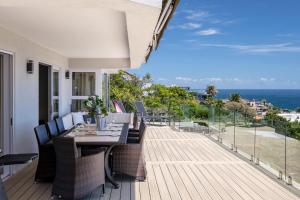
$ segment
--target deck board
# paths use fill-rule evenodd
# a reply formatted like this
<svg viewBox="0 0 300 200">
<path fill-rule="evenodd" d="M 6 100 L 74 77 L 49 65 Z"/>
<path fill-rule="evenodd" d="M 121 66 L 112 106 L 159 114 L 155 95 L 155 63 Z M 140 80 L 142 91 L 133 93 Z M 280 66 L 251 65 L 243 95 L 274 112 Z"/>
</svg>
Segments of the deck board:
<svg viewBox="0 0 300 200">
<path fill-rule="evenodd" d="M 106 184 L 106 191 L 104 195 L 101 194 L 101 187 L 86 196 L 83 200 L 188 200 L 268 200 L 295 200 L 300 198 L 280 185 L 275 181 L 244 161 L 232 154 L 201 134 L 186 132 L 177 132 L 168 127 L 157 127 L 153 126 L 148 128 L 146 135 L 144 152 L 145 156 L 147 171 L 147 180 L 143 182 L 138 182 L 126 177 L 119 177 L 118 181 L 120 185 L 120 189 L 112 189 L 111 184 Z M 36 161 L 35 161 L 4 182 L 5 188 L 8 194 L 9 200 L 47 200 L 51 199 L 51 192 L 52 188 L 51 184 L 34 184 L 34 175 L 36 167 Z"/>
</svg>

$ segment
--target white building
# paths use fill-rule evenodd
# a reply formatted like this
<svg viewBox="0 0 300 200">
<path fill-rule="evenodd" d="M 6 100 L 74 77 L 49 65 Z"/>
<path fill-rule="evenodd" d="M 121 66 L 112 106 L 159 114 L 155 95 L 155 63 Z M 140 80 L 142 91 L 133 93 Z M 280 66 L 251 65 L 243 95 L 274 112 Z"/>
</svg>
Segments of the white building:
<svg viewBox="0 0 300 200">
<path fill-rule="evenodd" d="M 120 69 L 137 68 L 147 61 L 152 49 L 156 48 L 167 24 L 177 4 L 177 0 L 25 0 L 1 0 L 0 5 L 0 47 L 1 81 L 1 127 L 0 148 L 4 154 L 15 153 L 37 152 L 37 144 L 33 129 L 39 122 L 51 120 L 56 115 L 61 116 L 71 111 L 80 109 L 82 100 L 93 94 L 101 95 L 105 98 L 107 86 L 107 74 L 115 72 Z"/>
<path fill-rule="evenodd" d="M 288 120 L 289 121 L 294 122 L 298 121 L 296 122 L 300 122 L 300 113 L 293 112 L 291 113 L 282 113 L 277 115 L 280 116 Z"/>
</svg>

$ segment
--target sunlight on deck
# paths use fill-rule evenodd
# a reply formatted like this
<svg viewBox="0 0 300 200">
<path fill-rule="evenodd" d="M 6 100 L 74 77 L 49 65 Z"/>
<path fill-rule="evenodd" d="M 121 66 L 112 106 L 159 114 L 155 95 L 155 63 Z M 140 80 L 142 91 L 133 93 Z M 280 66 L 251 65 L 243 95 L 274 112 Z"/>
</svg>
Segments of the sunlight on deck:
<svg viewBox="0 0 300 200">
<path fill-rule="evenodd" d="M 152 200 L 210 200 L 227 199 L 280 200 L 295 200 L 300 199 L 270 178 L 247 163 L 241 160 L 212 141 L 205 136 L 200 134 L 183 132 L 176 132 L 168 127 L 149 127 L 147 131 L 144 150 L 147 166 L 147 180 L 144 182 L 136 182 L 126 178 L 119 177 L 120 189 L 112 189 L 109 183 L 106 187 L 106 193 L 102 198 L 98 189 L 84 199 L 103 199 L 107 200 L 111 199 Z M 35 169 L 35 162 L 17 174 L 5 182 L 5 187 L 8 192 L 9 199 L 20 199 L 24 200 L 47 199 L 51 198 L 51 184 L 34 184 L 33 181 Z"/>
</svg>

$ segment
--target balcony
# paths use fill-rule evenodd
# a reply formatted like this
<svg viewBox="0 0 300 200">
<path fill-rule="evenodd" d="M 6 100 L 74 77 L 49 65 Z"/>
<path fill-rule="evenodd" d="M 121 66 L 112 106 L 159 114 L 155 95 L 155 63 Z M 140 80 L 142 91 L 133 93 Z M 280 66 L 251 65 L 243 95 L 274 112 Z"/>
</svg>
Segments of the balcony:
<svg viewBox="0 0 300 200">
<path fill-rule="evenodd" d="M 147 129 L 144 153 L 146 158 L 147 174 L 147 180 L 143 182 L 139 182 L 123 177 L 118 178 L 121 188 L 113 190 L 110 184 L 106 184 L 106 194 L 102 196 L 99 188 L 84 199 L 132 199 L 136 200 L 141 199 L 164 200 L 179 199 L 186 200 L 193 199 L 197 200 L 202 199 L 209 199 L 213 200 L 218 199 L 259 199 L 263 200 L 276 199 L 294 200 L 299 199 L 299 192 L 277 180 L 277 178 L 265 174 L 256 166 L 238 157 L 223 147 L 206 135 L 192 132 L 179 132 L 174 130 L 167 126 L 163 127 L 151 126 Z M 5 189 L 7 190 L 9 199 L 28 199 L 32 200 L 39 199 L 51 199 L 51 184 L 34 184 L 34 176 L 36 164 L 35 161 L 16 174 L 5 182 Z"/>
</svg>

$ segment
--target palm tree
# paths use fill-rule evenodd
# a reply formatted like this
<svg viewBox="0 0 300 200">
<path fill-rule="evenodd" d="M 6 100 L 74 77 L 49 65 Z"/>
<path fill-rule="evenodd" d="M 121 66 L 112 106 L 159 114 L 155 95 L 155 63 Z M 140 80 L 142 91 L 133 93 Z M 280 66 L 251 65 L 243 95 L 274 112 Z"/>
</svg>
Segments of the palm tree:
<svg viewBox="0 0 300 200">
<path fill-rule="evenodd" d="M 218 91 L 217 90 L 215 86 L 213 85 L 208 85 L 206 89 L 206 93 L 212 97 L 215 97 L 216 96 Z"/>
<path fill-rule="evenodd" d="M 267 104 L 267 100 L 266 99 L 262 99 L 261 102 L 265 107 Z"/>
<path fill-rule="evenodd" d="M 217 108 L 222 109 L 224 107 L 225 103 L 221 100 L 220 99 L 216 101 L 215 104 Z"/>
<path fill-rule="evenodd" d="M 241 97 L 239 93 L 234 93 L 230 95 L 229 100 L 232 102 L 240 102 L 241 101 Z"/>
</svg>

